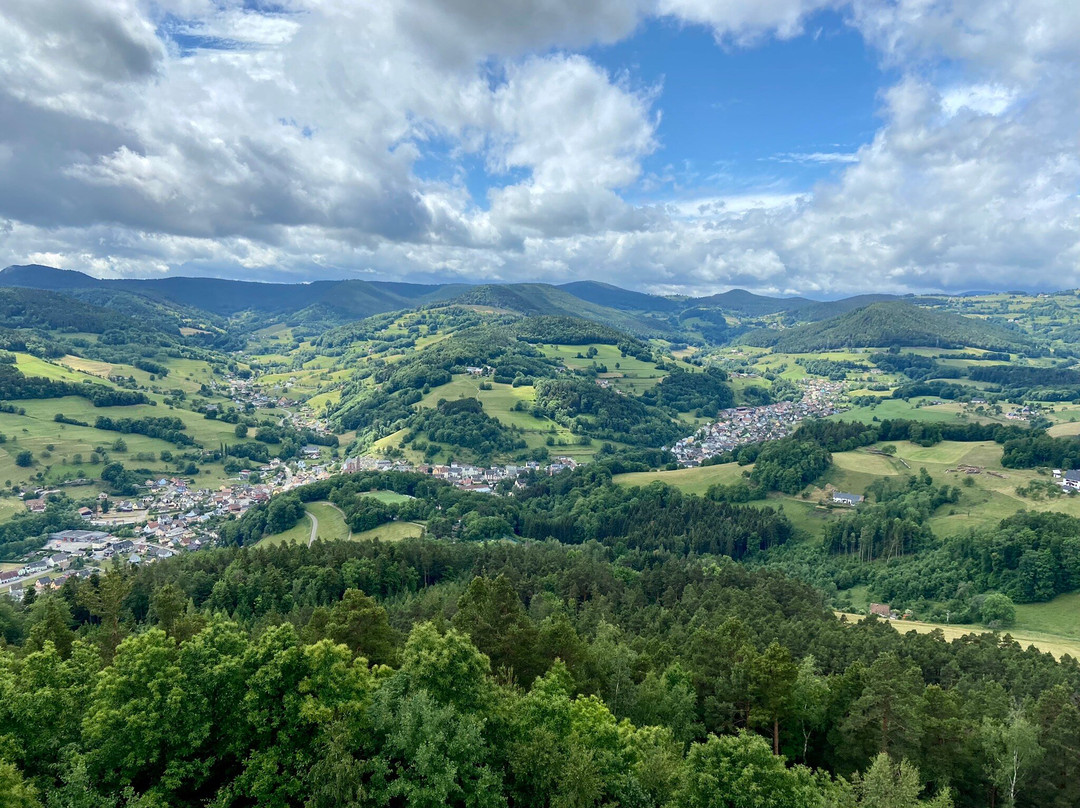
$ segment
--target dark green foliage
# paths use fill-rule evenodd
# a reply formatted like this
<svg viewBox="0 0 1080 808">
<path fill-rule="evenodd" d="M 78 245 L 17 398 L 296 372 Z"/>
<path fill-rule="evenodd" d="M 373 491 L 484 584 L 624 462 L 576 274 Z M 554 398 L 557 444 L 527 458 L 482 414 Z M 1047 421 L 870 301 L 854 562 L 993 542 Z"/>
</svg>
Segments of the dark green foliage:
<svg viewBox="0 0 1080 808">
<path fill-rule="evenodd" d="M 137 368 L 158 376 L 163 377 L 167 376 L 170 369 L 166 366 L 148 359 L 138 358 L 130 363 Z"/>
<path fill-rule="evenodd" d="M 870 356 L 870 361 L 883 371 L 890 373 L 900 373 L 915 381 L 919 381 L 930 378 L 940 378 L 940 374 L 943 369 L 933 358 L 910 353 L 875 353 Z"/>
<path fill-rule="evenodd" d="M 667 375 L 652 389 L 641 395 L 643 401 L 684 413 L 701 410 L 703 415 L 713 417 L 720 410 L 734 406 L 734 395 L 727 383 L 727 374 L 718 368 L 707 368 L 703 373 L 693 373 L 679 369 Z"/>
<path fill-rule="evenodd" d="M 1023 334 L 986 321 L 917 306 L 902 300 L 876 303 L 826 320 L 777 331 L 758 332 L 746 338 L 751 344 L 773 346 L 777 351 L 793 353 L 811 352 L 848 347 L 928 346 L 946 348 L 970 347 L 1015 352 L 1028 352 L 1032 346 L 1031 340 Z"/>
<path fill-rule="evenodd" d="M 1033 808 L 1073 795 L 1079 721 L 1075 705 L 1080 669 L 988 635 L 945 644 L 930 636 L 899 633 L 873 622 L 848 627 L 835 619 L 812 590 L 772 572 L 747 570 L 728 562 L 583 547 L 410 541 L 392 545 L 344 542 L 190 554 L 139 570 L 112 572 L 101 582 L 79 582 L 8 618 L 11 637 L 26 646 L 0 651 L 0 731 L 8 741 L 6 756 L 40 793 L 112 803 L 123 794 L 181 808 L 207 803 L 275 805 L 525 805 L 630 803 L 647 807 L 882 805 L 882 784 L 869 774 L 859 804 L 836 776 L 867 769 L 882 749 L 919 767 L 912 785 L 935 793 L 948 785 L 962 808 L 984 806 L 992 785 L 981 750 L 984 722 L 1006 721 L 1015 703 L 1026 704 L 1037 743 L 1045 753 L 1046 774 L 1021 781 L 1018 806 Z M 100 619 L 68 605 L 93 601 L 92 592 L 121 594 L 118 611 L 99 605 Z M 112 613 L 127 638 L 103 658 Z M 404 474 L 387 482 L 431 486 Z M 366 661 L 394 666 L 375 674 Z"/>
<path fill-rule="evenodd" d="M 488 461 L 496 454 L 505 454 L 525 448 L 525 442 L 497 421 L 484 413 L 481 402 L 473 397 L 452 401 L 440 400 L 434 409 L 422 409 L 408 421 L 409 432 L 404 441 L 407 445 L 422 435 L 430 442 L 456 449 L 470 450 L 479 460 Z"/>
<path fill-rule="evenodd" d="M 146 479 L 133 471 L 128 470 L 119 462 L 106 464 L 101 473 L 101 479 L 110 485 L 113 493 L 124 496 L 132 496 L 136 494 L 138 486 Z"/>
<path fill-rule="evenodd" d="M 937 486 L 923 468 L 918 475 L 907 478 L 902 482 L 886 478 L 876 480 L 866 491 L 874 500 L 873 504 L 866 505 L 853 515 L 826 525 L 824 544 L 829 552 L 855 555 L 861 560 L 869 562 L 879 558 L 899 558 L 929 546 L 933 540 L 933 534 L 925 522 L 939 506 L 958 501 L 960 493 L 957 487 Z"/>
<path fill-rule="evenodd" d="M 147 403 L 148 399 L 141 393 L 116 389 L 93 383 L 74 383 L 48 379 L 41 377 L 26 377 L 14 366 L 0 363 L 0 399 L 17 400 L 56 398 L 67 396 L 78 396 L 88 399 L 94 406 L 101 407 L 121 406 Z"/>
<path fill-rule="evenodd" d="M 816 442 L 793 438 L 765 443 L 757 454 L 754 467 L 750 478 L 753 483 L 766 489 L 796 495 L 809 483 L 815 480 L 830 467 L 832 460 L 830 452 Z"/>
<path fill-rule="evenodd" d="M 9 560 L 16 558 L 28 551 L 40 547 L 49 533 L 65 529 L 85 528 L 85 521 L 80 518 L 70 502 L 66 498 L 61 501 L 47 503 L 45 512 L 40 514 L 21 513 L 7 522 L 0 523 L 0 559 Z"/>
<path fill-rule="evenodd" d="M 537 380 L 536 412 L 567 427 L 576 433 L 604 440 L 612 440 L 636 446 L 651 446 L 669 445 L 682 436 L 684 428 L 673 422 L 666 414 L 642 401 L 599 386 L 589 379 L 563 378 Z"/>
<path fill-rule="evenodd" d="M 270 461 L 270 452 L 266 445 L 256 442 L 245 442 L 247 443 L 231 444 L 226 447 L 226 454 L 232 457 L 246 459 L 259 463 L 265 463 Z"/>
<path fill-rule="evenodd" d="M 1080 466 L 1080 439 L 1073 437 L 1055 438 L 1042 433 L 1037 433 L 1014 438 L 1004 442 L 1002 465 L 1007 468 L 1032 468 L 1040 466 L 1051 466 L 1064 469 L 1072 469 Z"/>
<path fill-rule="evenodd" d="M 645 343 L 617 329 L 588 320 L 576 317 L 545 315 L 538 315 L 520 319 L 510 327 L 510 331 L 520 340 L 534 344 L 568 344 L 572 345 L 603 344 L 618 345 L 623 352 L 635 356 L 643 355 L 648 359 L 651 355 L 651 351 Z"/>
<path fill-rule="evenodd" d="M 183 421 L 177 417 L 113 418 L 99 415 L 95 420 L 94 427 L 101 430 L 114 431 L 126 434 L 138 434 L 167 441 L 177 446 L 192 446 L 196 445 L 194 440 L 183 431 L 187 428 Z"/>
<path fill-rule="evenodd" d="M 997 590 L 1019 603 L 1044 602 L 1058 595 L 1080 589 L 1080 520 L 1065 514 L 1021 512 L 1000 522 L 997 527 L 947 539 L 934 549 L 904 564 L 877 570 L 872 577 L 873 586 L 883 597 L 912 602 L 924 599 L 947 602 L 959 616 L 978 620 L 978 614 L 963 614 L 966 610 L 978 606 L 968 600 L 971 596 Z"/>
<path fill-rule="evenodd" d="M 841 361 L 823 359 L 805 360 L 798 358 L 795 363 L 802 365 L 808 374 L 826 377 L 835 381 L 843 381 L 850 370 L 866 371 L 869 367 L 864 364 L 847 360 Z"/>
</svg>

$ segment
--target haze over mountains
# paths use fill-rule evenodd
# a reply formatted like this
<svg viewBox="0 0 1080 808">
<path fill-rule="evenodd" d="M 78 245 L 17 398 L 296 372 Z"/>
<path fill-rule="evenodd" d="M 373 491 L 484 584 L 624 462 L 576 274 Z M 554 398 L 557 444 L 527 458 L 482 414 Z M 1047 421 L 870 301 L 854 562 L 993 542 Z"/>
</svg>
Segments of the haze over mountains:
<svg viewBox="0 0 1080 808">
<path fill-rule="evenodd" d="M 639 292 L 596 281 L 576 281 L 563 284 L 428 284 L 359 280 L 324 280 L 296 284 L 178 276 L 148 279 L 100 279 L 77 271 L 32 264 L 8 266 L 0 272 L 0 286 L 23 287 L 56 291 L 95 289 L 125 290 L 226 315 L 248 309 L 282 312 L 299 310 L 316 304 L 361 317 L 423 304 L 469 298 L 478 303 L 501 305 L 526 313 L 562 314 L 566 308 L 580 308 L 582 303 L 628 312 L 667 314 L 694 308 L 716 308 L 748 316 L 755 316 L 799 310 L 807 320 L 819 320 L 875 302 L 899 299 L 898 295 L 862 295 L 830 301 L 817 301 L 801 297 L 769 297 L 739 289 L 704 297 L 667 297 Z"/>
</svg>

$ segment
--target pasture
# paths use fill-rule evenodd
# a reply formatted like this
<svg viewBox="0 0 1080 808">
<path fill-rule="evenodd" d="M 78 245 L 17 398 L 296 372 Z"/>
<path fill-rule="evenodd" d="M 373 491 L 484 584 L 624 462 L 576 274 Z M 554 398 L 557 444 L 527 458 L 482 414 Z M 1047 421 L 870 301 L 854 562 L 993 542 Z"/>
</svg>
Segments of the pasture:
<svg viewBox="0 0 1080 808">
<path fill-rule="evenodd" d="M 719 484 L 727 485 L 735 482 L 742 478 L 743 471 L 751 471 L 753 465 L 741 466 L 736 463 L 727 463 L 718 465 L 681 469 L 670 471 L 638 472 L 615 475 L 612 482 L 625 486 L 646 486 L 654 482 L 659 482 L 669 485 L 689 494 L 704 495 L 712 485 Z"/>
<path fill-rule="evenodd" d="M 323 501 L 306 503 L 305 510 L 318 520 L 317 538 L 325 540 L 349 539 L 352 534 L 341 511 L 331 503 Z"/>
<path fill-rule="evenodd" d="M 1067 655 L 1080 660 L 1080 640 L 1071 639 L 1041 632 L 1028 630 L 1018 627 L 996 632 L 1003 638 L 1010 637 L 1025 648 L 1032 646 L 1041 652 L 1048 653 L 1059 659 Z M 889 620 L 884 622 L 901 633 L 912 631 L 922 634 L 938 632 L 944 641 L 952 641 L 974 634 L 996 633 L 989 629 L 975 625 L 947 625 L 905 620 Z M 856 623 L 864 619 L 861 615 L 837 612 L 838 616 L 846 618 L 848 622 Z"/>
<path fill-rule="evenodd" d="M 289 543 L 298 543 L 306 545 L 310 537 L 312 525 L 311 519 L 306 512 L 295 526 L 283 532 L 265 537 L 256 543 L 255 547 L 269 547 Z"/>
</svg>

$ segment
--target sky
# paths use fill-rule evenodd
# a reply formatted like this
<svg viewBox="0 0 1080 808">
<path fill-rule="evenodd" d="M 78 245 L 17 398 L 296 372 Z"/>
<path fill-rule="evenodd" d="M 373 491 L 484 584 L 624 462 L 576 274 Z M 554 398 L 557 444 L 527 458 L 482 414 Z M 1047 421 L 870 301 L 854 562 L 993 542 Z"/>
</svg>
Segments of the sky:
<svg viewBox="0 0 1080 808">
<path fill-rule="evenodd" d="M 857 293 L 1080 288 L 1080 4 L 1073 0 L 285 0 L 8 0 L 0 5 L 0 265 L 40 263 L 112 278 L 199 275 L 281 281 L 347 278 L 425 282 L 602 281 L 655 293 L 710 294 L 738 287 L 762 293 L 833 297 Z"/>
</svg>

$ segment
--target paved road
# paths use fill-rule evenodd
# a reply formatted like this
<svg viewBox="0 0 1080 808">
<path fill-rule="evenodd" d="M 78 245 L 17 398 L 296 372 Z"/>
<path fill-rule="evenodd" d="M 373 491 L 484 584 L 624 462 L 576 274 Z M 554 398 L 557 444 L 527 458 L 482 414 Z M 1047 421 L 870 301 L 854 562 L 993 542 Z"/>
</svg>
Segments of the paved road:
<svg viewBox="0 0 1080 808">
<path fill-rule="evenodd" d="M 308 517 L 311 519 L 312 525 L 309 541 L 309 547 L 311 546 L 316 538 L 319 524 L 317 517 L 310 511 L 306 511 Z"/>
</svg>

